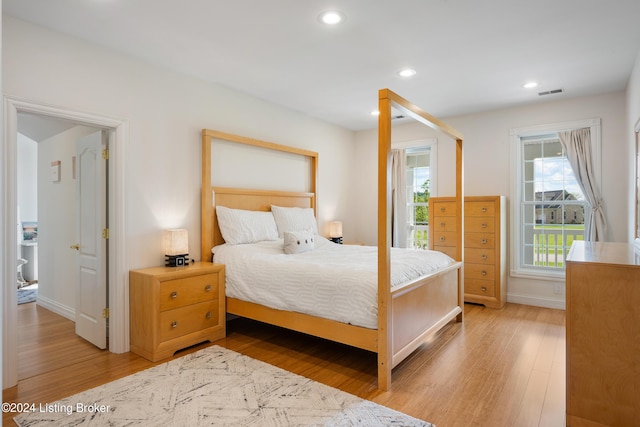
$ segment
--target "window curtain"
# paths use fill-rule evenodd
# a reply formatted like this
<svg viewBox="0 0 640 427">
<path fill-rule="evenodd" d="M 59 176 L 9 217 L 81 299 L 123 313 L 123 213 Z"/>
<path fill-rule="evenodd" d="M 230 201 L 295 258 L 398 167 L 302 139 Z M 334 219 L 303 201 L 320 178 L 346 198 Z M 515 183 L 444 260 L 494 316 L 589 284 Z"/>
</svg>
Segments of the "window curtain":
<svg viewBox="0 0 640 427">
<path fill-rule="evenodd" d="M 392 165 L 392 176 L 391 189 L 392 193 L 391 220 L 392 247 L 407 247 L 407 206 L 406 165 L 406 149 L 391 149 Z"/>
<path fill-rule="evenodd" d="M 591 151 L 591 140 L 589 127 L 575 130 L 557 133 L 566 153 L 570 165 L 586 199 L 591 208 L 590 215 L 586 215 L 585 222 L 585 239 L 589 241 L 602 241 L 606 240 L 606 222 L 604 212 L 603 202 L 596 184 L 595 176 Z"/>
</svg>

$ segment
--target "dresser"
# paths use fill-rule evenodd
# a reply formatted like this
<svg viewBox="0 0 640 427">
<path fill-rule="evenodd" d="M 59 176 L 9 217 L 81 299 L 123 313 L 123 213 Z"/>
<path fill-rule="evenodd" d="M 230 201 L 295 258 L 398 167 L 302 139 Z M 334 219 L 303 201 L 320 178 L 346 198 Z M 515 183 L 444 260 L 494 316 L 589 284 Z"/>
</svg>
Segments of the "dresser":
<svg viewBox="0 0 640 427">
<path fill-rule="evenodd" d="M 212 341 L 225 337 L 225 316 L 224 265 L 205 262 L 199 262 L 182 267 L 157 267 L 130 271 L 129 283 L 130 301 L 130 337 L 131 351 L 151 361 L 157 361 L 171 356 L 178 350 L 206 341 Z"/>
<path fill-rule="evenodd" d="M 566 260 L 566 426 L 640 426 L 640 259 L 632 244 L 574 241 Z"/>
<path fill-rule="evenodd" d="M 507 275 L 506 240 L 506 215 L 507 209 L 505 196 L 469 196 L 464 199 L 464 275 L 465 301 L 482 304 L 488 307 L 502 308 L 506 301 L 506 279 Z M 429 247 L 455 257 L 458 231 L 455 197 L 432 197 L 429 201 L 430 226 L 429 235 Z"/>
</svg>

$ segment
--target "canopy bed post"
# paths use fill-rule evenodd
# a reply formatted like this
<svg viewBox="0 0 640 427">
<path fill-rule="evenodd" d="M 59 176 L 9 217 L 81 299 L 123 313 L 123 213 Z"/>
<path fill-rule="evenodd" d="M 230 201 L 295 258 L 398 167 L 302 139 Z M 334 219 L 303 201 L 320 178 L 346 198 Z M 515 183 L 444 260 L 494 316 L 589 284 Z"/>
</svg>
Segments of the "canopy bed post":
<svg viewBox="0 0 640 427">
<path fill-rule="evenodd" d="M 201 260 L 207 262 L 211 262 L 213 257 L 211 250 L 213 246 L 213 231 L 214 219 L 211 213 L 213 202 L 213 196 L 211 188 L 211 134 L 205 128 L 202 132 L 202 176 L 201 199 Z"/>
<path fill-rule="evenodd" d="M 457 137 L 456 142 L 456 223 L 458 232 L 456 246 L 456 260 L 463 262 L 464 234 L 464 200 L 463 177 L 463 140 Z M 463 273 L 464 263 L 458 271 L 459 277 L 459 303 L 460 307 L 464 307 L 464 286 Z M 457 317 L 457 321 L 461 322 L 465 313 L 461 312 Z"/>
<path fill-rule="evenodd" d="M 378 347 L 378 389 L 383 390 L 388 390 L 391 383 L 392 359 L 393 355 L 392 340 L 392 328 L 388 327 L 388 320 L 392 317 L 391 308 L 390 271 L 391 213 L 391 103 L 388 97 L 381 96 L 384 92 L 380 91 L 379 103 L 378 152 Z"/>
<path fill-rule="evenodd" d="M 388 89 L 380 89 L 379 94 L 378 148 L 378 313 L 378 388 L 387 391 L 391 383 L 391 371 L 394 366 L 392 360 L 397 350 L 393 347 L 396 327 L 393 323 L 394 316 L 390 283 L 390 249 L 391 237 L 390 233 L 391 189 L 391 110 L 392 106 L 400 110 L 416 120 L 453 138 L 456 142 L 456 206 L 458 233 L 457 232 L 456 261 L 463 261 L 464 216 L 463 165 L 463 136 L 459 132 Z M 458 306 L 460 310 L 456 317 L 457 322 L 463 320 L 464 291 L 462 265 L 458 270 Z"/>
</svg>

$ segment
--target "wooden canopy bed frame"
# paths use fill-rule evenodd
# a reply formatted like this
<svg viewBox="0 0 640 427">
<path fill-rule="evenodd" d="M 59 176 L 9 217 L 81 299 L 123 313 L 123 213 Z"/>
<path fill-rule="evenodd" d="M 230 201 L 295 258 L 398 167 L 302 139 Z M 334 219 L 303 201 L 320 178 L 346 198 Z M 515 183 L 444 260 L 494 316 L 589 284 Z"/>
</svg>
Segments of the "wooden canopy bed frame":
<svg viewBox="0 0 640 427">
<path fill-rule="evenodd" d="M 452 320 L 462 321 L 464 291 L 461 271 L 462 265 L 463 232 L 462 135 L 445 124 L 389 90 L 379 90 L 378 196 L 378 329 L 370 329 L 299 313 L 273 309 L 262 305 L 226 297 L 226 312 L 331 340 L 377 353 L 378 359 L 378 389 L 387 391 L 391 385 L 391 370 L 428 338 Z M 456 185 L 458 238 L 455 263 L 444 269 L 390 290 L 390 251 L 391 233 L 390 220 L 391 190 L 390 186 L 391 114 L 392 107 L 454 138 L 456 142 Z M 215 214 L 215 205 L 238 209 L 269 211 L 271 205 L 312 208 L 316 211 L 316 178 L 318 167 L 318 155 L 314 152 L 211 130 L 203 129 L 202 134 L 202 261 L 212 261 L 211 247 L 224 243 Z M 294 192 L 215 187 L 211 183 L 211 139 L 216 139 L 255 146 L 303 156 L 310 161 L 310 192 Z"/>
</svg>

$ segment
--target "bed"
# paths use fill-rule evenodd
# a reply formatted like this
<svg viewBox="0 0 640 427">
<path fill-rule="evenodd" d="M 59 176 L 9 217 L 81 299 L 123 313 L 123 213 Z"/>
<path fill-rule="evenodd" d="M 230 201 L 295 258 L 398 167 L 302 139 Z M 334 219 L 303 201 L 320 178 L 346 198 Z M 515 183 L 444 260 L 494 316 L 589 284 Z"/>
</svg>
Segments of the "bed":
<svg viewBox="0 0 640 427">
<path fill-rule="evenodd" d="M 454 138 L 456 145 L 456 198 L 462 201 L 462 135 L 387 89 L 379 91 L 380 116 L 379 120 L 378 247 L 354 249 L 341 248 L 346 252 L 368 251 L 368 258 L 375 261 L 373 267 L 376 284 L 373 300 L 375 317 L 364 323 L 333 319 L 323 314 L 302 312 L 252 300 L 239 292 L 225 298 L 227 313 L 260 321 L 378 353 L 378 388 L 385 391 L 391 387 L 392 369 L 445 325 L 454 320 L 463 321 L 462 242 L 463 231 L 459 233 L 455 260 L 440 258 L 441 265 L 399 283 L 393 283 L 391 263 L 395 249 L 390 247 L 390 189 L 391 107 L 398 109 L 425 124 L 435 128 Z M 212 251 L 219 251 L 216 260 L 229 258 L 220 257 L 220 248 L 226 247 L 217 213 L 221 207 L 240 212 L 271 212 L 273 207 L 316 212 L 316 178 L 318 167 L 318 155 L 314 152 L 207 129 L 202 130 L 202 259 L 210 262 L 213 258 Z M 303 157 L 307 160 L 309 191 L 291 191 L 213 186 L 211 182 L 212 138 Z M 463 203 L 457 203 L 458 230 L 462 230 Z M 285 242 L 274 240 L 263 244 L 282 247 Z M 318 238 L 317 247 L 336 244 Z M 294 256 L 284 255 L 288 261 Z M 284 238 L 279 229 L 278 238 Z"/>
</svg>

